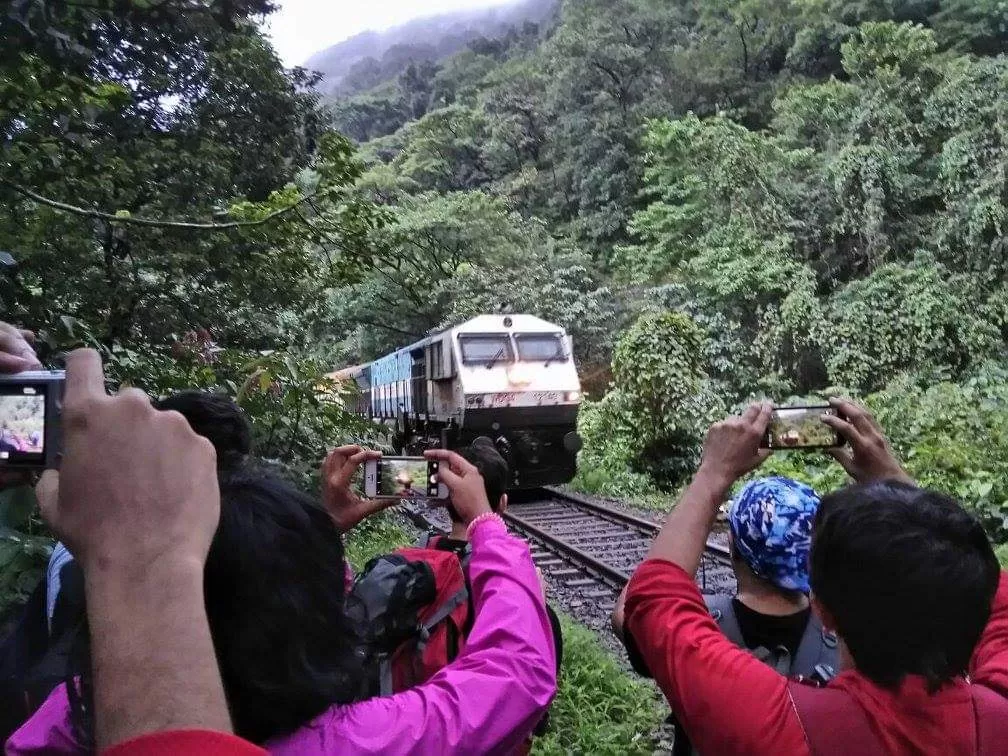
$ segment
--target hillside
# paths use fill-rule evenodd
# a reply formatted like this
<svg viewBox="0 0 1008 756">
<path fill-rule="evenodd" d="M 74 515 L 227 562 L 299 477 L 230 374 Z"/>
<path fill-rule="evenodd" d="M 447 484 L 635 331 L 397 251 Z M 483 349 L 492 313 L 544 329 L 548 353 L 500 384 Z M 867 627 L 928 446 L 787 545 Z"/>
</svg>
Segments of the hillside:
<svg viewBox="0 0 1008 756">
<path fill-rule="evenodd" d="M 410 62 L 437 61 L 463 50 L 467 44 L 482 37 L 492 39 L 502 37 L 511 29 L 527 23 L 541 24 L 554 14 L 558 0 L 514 0 L 511 4 L 420 18 L 382 32 L 369 31 L 359 34 L 311 56 L 304 65 L 323 74 L 324 78 L 321 88 L 325 94 L 337 96 L 352 94 L 371 88 L 399 74 Z"/>
</svg>

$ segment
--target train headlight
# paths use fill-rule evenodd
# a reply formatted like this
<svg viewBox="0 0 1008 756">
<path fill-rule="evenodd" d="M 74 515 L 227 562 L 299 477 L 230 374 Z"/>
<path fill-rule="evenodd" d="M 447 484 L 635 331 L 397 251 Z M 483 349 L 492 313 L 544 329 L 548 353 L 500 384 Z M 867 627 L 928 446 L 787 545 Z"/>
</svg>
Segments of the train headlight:
<svg viewBox="0 0 1008 756">
<path fill-rule="evenodd" d="M 566 393 L 566 401 L 571 402 L 578 402 L 581 400 L 582 396 L 581 392 L 577 391 L 572 391 Z"/>
<path fill-rule="evenodd" d="M 513 386 L 528 386 L 532 381 L 533 377 L 532 372 L 532 368 L 527 364 L 519 362 L 508 366 L 506 371 L 508 383 Z"/>
</svg>

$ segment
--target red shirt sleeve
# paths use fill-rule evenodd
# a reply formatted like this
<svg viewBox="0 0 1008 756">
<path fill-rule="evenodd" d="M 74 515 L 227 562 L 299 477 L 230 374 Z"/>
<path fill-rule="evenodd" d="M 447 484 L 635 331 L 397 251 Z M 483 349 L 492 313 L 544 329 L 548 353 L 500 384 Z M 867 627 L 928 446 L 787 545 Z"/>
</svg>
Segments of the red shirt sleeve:
<svg viewBox="0 0 1008 756">
<path fill-rule="evenodd" d="M 102 756 L 193 756 L 207 754 L 218 756 L 263 756 L 266 751 L 233 735 L 219 732 L 191 730 L 152 733 L 119 744 L 102 752 Z"/>
<path fill-rule="evenodd" d="M 803 730 L 788 693 L 786 678 L 727 639 L 711 616 L 693 579 L 677 565 L 663 560 L 647 560 L 637 570 L 629 583 L 624 620 L 646 663 L 697 751 L 704 753 L 766 753 L 808 756 L 809 752 Z"/>
<path fill-rule="evenodd" d="M 992 606 L 991 615 L 978 643 L 971 661 L 970 673 L 974 681 L 994 689 L 1002 695 L 1008 696 L 1008 573 L 1002 571 L 999 584 Z"/>
</svg>

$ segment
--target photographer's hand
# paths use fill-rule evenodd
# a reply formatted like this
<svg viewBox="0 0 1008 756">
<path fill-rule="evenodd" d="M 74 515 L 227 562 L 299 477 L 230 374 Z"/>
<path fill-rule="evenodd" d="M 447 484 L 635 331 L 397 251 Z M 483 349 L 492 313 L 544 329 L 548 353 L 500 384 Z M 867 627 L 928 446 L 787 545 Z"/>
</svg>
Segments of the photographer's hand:
<svg viewBox="0 0 1008 756">
<path fill-rule="evenodd" d="M 439 481 L 444 483 L 448 489 L 452 505 L 459 517 L 468 525 L 479 516 L 493 512 L 487 498 L 484 480 L 476 467 L 455 452 L 439 449 L 425 451 L 424 455 L 427 459 L 440 461 Z"/>
<path fill-rule="evenodd" d="M 741 416 L 728 418 L 715 424 L 709 429 L 704 443 L 702 461 L 697 477 L 706 476 L 721 483 L 727 489 L 739 478 L 761 465 L 772 454 L 772 450 L 760 448 L 766 435 L 773 412 L 772 405 L 768 403 L 751 405 Z"/>
<path fill-rule="evenodd" d="M 205 729 L 230 732 L 231 726 L 206 614 L 203 592 L 203 571 L 220 513 L 215 451 L 208 440 L 197 435 L 179 413 L 155 410 L 146 394 L 130 389 L 112 397 L 106 395 L 101 359 L 94 350 L 79 350 L 68 356 L 64 406 L 65 452 L 60 472 L 46 471 L 38 490 L 43 517 L 71 550 L 83 569 L 95 675 L 94 704 L 97 746 L 100 750 L 133 737 L 164 730 Z"/>
<path fill-rule="evenodd" d="M 702 463 L 694 479 L 686 489 L 655 540 L 648 554 L 648 559 L 664 559 L 677 564 L 690 575 L 695 575 L 717 512 L 737 479 L 762 464 L 771 454 L 770 450 L 760 448 L 770 423 L 773 409 L 769 403 L 751 405 L 741 416 L 729 418 L 713 425 L 709 430 L 704 446 Z M 613 623 L 621 623 L 620 606 L 617 607 Z"/>
<path fill-rule="evenodd" d="M 851 401 L 836 398 L 829 401 L 839 416 L 823 415 L 823 422 L 830 426 L 848 441 L 850 447 L 827 450 L 857 483 L 868 483 L 873 481 L 891 479 L 913 484 L 913 480 L 897 461 L 877 421 L 864 407 Z"/>
<path fill-rule="evenodd" d="M 0 373 L 11 374 L 32 370 L 38 370 L 42 367 L 31 344 L 35 342 L 35 336 L 31 331 L 23 330 L 6 323 L 0 321 Z"/>
<path fill-rule="evenodd" d="M 351 489 L 351 484 L 355 473 L 366 460 L 380 459 L 381 452 L 366 450 L 356 445 L 346 445 L 331 451 L 323 463 L 321 473 L 323 503 L 331 518 L 342 533 L 346 533 L 366 518 L 398 503 L 398 499 L 365 499 Z"/>
</svg>

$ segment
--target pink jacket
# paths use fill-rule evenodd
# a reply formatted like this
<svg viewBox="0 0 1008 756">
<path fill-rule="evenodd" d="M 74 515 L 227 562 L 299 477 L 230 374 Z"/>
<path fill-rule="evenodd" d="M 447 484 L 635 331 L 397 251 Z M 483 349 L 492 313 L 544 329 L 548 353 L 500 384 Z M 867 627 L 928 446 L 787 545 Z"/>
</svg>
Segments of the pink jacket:
<svg viewBox="0 0 1008 756">
<path fill-rule="evenodd" d="M 271 755 L 335 753 L 378 754 L 511 753 L 528 738 L 556 693 L 556 662 L 552 633 L 538 577 L 526 543 L 509 535 L 501 523 L 491 520 L 478 523 L 472 535 L 472 554 L 468 569 L 476 615 L 474 625 L 462 655 L 422 686 L 395 695 L 331 708 L 292 734 L 265 744 Z M 7 756 L 35 754 L 80 754 L 85 752 L 72 738 L 66 690 L 60 685 L 35 715 L 7 740 Z"/>
</svg>

